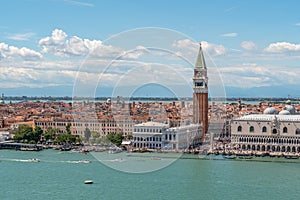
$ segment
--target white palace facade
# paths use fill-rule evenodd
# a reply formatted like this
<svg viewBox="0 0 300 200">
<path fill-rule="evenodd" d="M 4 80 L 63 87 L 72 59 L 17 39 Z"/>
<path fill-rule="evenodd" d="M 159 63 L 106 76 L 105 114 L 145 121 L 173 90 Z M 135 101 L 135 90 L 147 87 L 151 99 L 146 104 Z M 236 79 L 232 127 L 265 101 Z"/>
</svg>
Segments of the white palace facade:
<svg viewBox="0 0 300 200">
<path fill-rule="evenodd" d="M 202 127 L 198 124 L 192 124 L 183 126 L 173 127 L 169 128 L 168 124 L 161 123 L 157 122 L 149 121 L 141 124 L 134 125 L 133 138 L 133 147 L 136 148 L 156 149 L 175 150 L 184 150 L 192 146 L 199 144 L 201 141 L 201 137 L 200 133 L 202 132 Z"/>
<path fill-rule="evenodd" d="M 300 116 L 291 105 L 287 105 L 282 111 L 278 112 L 275 108 L 271 107 L 266 109 L 263 114 L 257 114 L 249 115 L 237 118 L 231 121 L 231 145 L 235 150 L 246 151 L 262 152 L 282 154 L 287 153 L 300 153 Z"/>
</svg>

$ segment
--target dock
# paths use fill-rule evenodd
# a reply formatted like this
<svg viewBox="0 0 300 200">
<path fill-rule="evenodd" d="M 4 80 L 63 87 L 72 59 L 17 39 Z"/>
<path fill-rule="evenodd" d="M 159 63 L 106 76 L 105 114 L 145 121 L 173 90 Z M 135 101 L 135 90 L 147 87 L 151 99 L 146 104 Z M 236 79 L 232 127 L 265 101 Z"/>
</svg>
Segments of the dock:
<svg viewBox="0 0 300 200">
<path fill-rule="evenodd" d="M 43 149 L 42 145 L 32 144 L 19 143 L 7 142 L 0 142 L 0 149 L 10 149 L 24 151 L 39 151 Z"/>
</svg>

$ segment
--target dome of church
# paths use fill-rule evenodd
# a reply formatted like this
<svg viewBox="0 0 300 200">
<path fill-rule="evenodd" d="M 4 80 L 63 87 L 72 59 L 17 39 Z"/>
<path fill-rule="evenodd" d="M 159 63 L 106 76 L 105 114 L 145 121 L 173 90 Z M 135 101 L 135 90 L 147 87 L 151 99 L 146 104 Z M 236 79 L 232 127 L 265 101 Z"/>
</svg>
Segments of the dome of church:
<svg viewBox="0 0 300 200">
<path fill-rule="evenodd" d="M 266 108 L 264 111 L 264 114 L 276 114 L 279 112 L 273 107 L 268 107 L 270 108 Z"/>
<path fill-rule="evenodd" d="M 283 110 L 279 112 L 279 115 L 290 115 L 291 113 L 287 110 Z"/>
<path fill-rule="evenodd" d="M 295 114 L 296 112 L 296 110 L 294 106 L 290 105 L 287 105 L 285 106 L 286 110 L 290 112 L 290 114 Z"/>
</svg>

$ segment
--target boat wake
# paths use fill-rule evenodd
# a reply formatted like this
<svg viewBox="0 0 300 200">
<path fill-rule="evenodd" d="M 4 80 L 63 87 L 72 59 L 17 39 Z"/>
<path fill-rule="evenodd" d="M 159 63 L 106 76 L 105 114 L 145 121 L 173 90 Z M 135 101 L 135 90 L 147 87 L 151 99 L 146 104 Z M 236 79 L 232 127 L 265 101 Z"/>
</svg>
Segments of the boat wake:
<svg viewBox="0 0 300 200">
<path fill-rule="evenodd" d="M 16 162 L 40 162 L 40 160 L 35 158 L 31 158 L 33 159 L 1 159 L 1 161 L 5 161 Z"/>
<path fill-rule="evenodd" d="M 121 158 L 116 158 L 118 159 L 108 160 L 102 160 L 100 161 L 109 162 L 126 162 L 126 160 Z"/>
<path fill-rule="evenodd" d="M 67 163 L 72 163 L 76 164 L 81 163 L 91 163 L 91 161 L 89 160 L 81 160 L 77 161 L 63 161 Z"/>
</svg>

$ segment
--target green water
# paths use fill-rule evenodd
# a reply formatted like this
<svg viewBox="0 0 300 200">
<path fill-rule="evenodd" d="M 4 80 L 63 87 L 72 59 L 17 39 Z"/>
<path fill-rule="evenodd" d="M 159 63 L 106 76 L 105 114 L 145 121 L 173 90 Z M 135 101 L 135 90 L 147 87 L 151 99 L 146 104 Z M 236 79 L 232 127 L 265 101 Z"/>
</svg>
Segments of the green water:
<svg viewBox="0 0 300 200">
<path fill-rule="evenodd" d="M 84 155 L 74 152 L 63 152 L 51 150 L 46 150 L 39 152 L 25 152 L 0 150 L 0 157 L 0 199 L 95 199 L 193 199 L 300 199 L 300 193 L 300 163 L 260 162 L 251 161 L 217 160 L 179 159 L 175 161 L 164 158 L 160 160 L 155 157 L 140 156 L 136 157 L 128 156 L 124 153 L 116 154 L 99 153 L 107 161 L 111 161 L 115 166 L 119 165 L 134 166 L 140 163 L 144 166 L 151 165 L 156 162 L 170 163 L 166 168 L 147 173 L 127 173 L 113 169 L 98 161 L 90 154 Z M 37 158 L 42 161 L 38 163 L 23 162 L 30 158 Z M 86 179 L 92 179 L 95 183 L 91 185 L 82 184 Z M 90 159 L 92 163 L 75 163 L 82 159 Z"/>
</svg>

